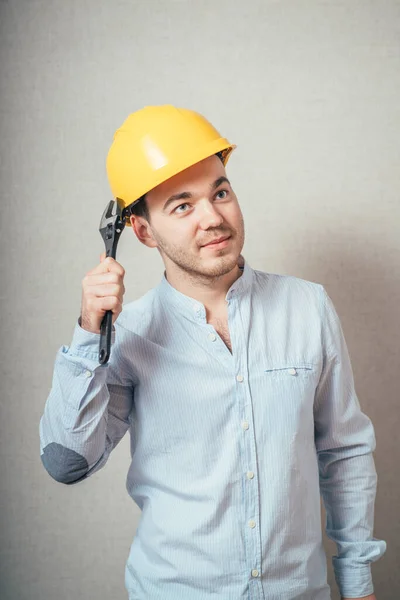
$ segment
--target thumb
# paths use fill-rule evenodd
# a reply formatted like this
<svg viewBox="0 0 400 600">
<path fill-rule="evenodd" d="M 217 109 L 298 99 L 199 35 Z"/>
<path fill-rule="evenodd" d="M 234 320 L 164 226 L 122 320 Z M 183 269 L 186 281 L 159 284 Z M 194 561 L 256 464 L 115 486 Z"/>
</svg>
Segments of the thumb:
<svg viewBox="0 0 400 600">
<path fill-rule="evenodd" d="M 103 262 L 105 260 L 106 256 L 106 252 L 104 252 L 100 254 L 100 262 Z"/>
</svg>

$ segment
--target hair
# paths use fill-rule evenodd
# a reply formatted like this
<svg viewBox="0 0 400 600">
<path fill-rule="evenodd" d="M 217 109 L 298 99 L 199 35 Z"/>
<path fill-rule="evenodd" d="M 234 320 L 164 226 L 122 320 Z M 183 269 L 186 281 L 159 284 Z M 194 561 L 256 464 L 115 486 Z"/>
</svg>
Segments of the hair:
<svg viewBox="0 0 400 600">
<path fill-rule="evenodd" d="M 143 196 L 126 207 L 125 210 L 126 218 L 129 220 L 130 215 L 134 215 L 138 217 L 144 217 L 150 224 L 150 216 L 148 206 L 146 200 L 146 193 Z"/>
<path fill-rule="evenodd" d="M 145 218 L 149 224 L 150 222 L 150 216 L 149 209 L 148 205 L 146 201 L 146 193 L 143 196 L 126 207 L 125 206 L 124 212 L 127 219 L 132 215 Z M 227 151 L 221 151 L 215 154 L 221 161 L 224 165 L 224 159 Z"/>
</svg>

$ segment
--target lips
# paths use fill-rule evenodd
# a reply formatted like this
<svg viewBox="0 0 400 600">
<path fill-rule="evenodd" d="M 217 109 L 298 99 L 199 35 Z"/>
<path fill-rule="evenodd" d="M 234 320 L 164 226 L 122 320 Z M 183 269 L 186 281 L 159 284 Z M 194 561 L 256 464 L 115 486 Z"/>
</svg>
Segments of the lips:
<svg viewBox="0 0 400 600">
<path fill-rule="evenodd" d="M 206 244 L 202 247 L 207 246 L 208 246 L 220 243 L 221 242 L 228 239 L 230 237 L 228 234 L 227 236 L 223 236 L 214 240 L 213 240 L 207 244 Z"/>
</svg>

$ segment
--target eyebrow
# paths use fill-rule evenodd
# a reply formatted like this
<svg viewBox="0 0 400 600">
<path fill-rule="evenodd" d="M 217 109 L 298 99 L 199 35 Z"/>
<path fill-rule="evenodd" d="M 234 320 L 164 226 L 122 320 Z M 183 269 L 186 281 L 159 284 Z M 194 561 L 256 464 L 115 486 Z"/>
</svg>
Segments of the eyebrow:
<svg viewBox="0 0 400 600">
<path fill-rule="evenodd" d="M 187 191 L 171 195 L 165 203 L 162 210 L 165 212 L 169 205 L 173 202 L 179 200 L 192 198 L 193 196 L 191 192 L 185 192 Z M 230 182 L 225 176 L 221 176 L 213 182 L 210 186 L 211 190 L 213 191 L 219 187 L 223 183 L 228 183 L 230 186 Z"/>
</svg>

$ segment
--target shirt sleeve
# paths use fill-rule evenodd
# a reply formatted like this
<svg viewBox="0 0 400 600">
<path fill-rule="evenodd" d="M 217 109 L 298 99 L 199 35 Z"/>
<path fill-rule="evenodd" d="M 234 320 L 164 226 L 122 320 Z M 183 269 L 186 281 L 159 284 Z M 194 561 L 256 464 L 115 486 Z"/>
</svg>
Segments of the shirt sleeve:
<svg viewBox="0 0 400 600">
<path fill-rule="evenodd" d="M 320 489 L 326 511 L 326 534 L 337 544 L 337 554 L 332 559 L 336 582 L 343 597 L 359 598 L 373 593 L 373 588 L 370 563 L 379 559 L 386 551 L 386 542 L 373 537 L 374 510 L 377 482 L 373 453 L 376 444 L 374 429 L 370 420 L 361 410 L 355 390 L 351 363 L 340 321 L 333 304 L 325 289 L 321 285 L 323 367 L 316 392 L 314 408 L 315 439 L 319 468 Z"/>
<path fill-rule="evenodd" d="M 75 326 L 71 346 L 62 346 L 57 353 L 54 366 L 52 384 L 40 423 L 40 450 L 42 462 L 49 474 L 57 481 L 67 484 L 75 483 L 91 475 L 105 464 L 111 452 L 129 428 L 131 411 L 133 405 L 134 385 L 115 339 L 117 331 L 113 329 L 111 340 L 111 352 L 109 362 L 101 365 L 98 359 L 100 334 L 91 333 L 81 328 L 78 321 Z"/>
</svg>

